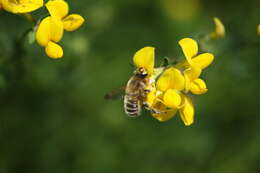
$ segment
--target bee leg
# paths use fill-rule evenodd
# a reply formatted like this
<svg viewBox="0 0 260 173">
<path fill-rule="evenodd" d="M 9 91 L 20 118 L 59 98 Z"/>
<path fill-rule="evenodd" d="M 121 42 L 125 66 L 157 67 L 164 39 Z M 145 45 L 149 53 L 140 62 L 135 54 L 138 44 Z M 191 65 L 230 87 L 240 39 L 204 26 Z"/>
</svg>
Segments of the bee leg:
<svg viewBox="0 0 260 173">
<path fill-rule="evenodd" d="M 150 108 L 150 111 L 154 114 L 158 114 L 163 113 L 161 111 L 154 109 Z"/>
<path fill-rule="evenodd" d="M 143 106 L 148 109 L 150 109 L 150 107 L 147 102 L 143 102 Z"/>
<path fill-rule="evenodd" d="M 161 112 L 161 111 L 151 108 L 147 102 L 143 102 L 143 106 L 148 110 L 150 111 L 154 114 L 160 114 Z"/>
<path fill-rule="evenodd" d="M 149 93 L 152 91 L 149 89 L 144 89 L 144 93 L 148 94 Z"/>
</svg>

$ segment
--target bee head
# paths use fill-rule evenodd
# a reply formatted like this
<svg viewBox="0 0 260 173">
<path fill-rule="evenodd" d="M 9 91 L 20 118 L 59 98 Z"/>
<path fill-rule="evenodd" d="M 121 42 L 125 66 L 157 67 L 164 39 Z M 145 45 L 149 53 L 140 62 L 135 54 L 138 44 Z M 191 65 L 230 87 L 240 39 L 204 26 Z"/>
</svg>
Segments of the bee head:
<svg viewBox="0 0 260 173">
<path fill-rule="evenodd" d="M 133 73 L 140 78 L 144 78 L 147 77 L 148 74 L 146 69 L 142 67 L 139 68 Z"/>
</svg>

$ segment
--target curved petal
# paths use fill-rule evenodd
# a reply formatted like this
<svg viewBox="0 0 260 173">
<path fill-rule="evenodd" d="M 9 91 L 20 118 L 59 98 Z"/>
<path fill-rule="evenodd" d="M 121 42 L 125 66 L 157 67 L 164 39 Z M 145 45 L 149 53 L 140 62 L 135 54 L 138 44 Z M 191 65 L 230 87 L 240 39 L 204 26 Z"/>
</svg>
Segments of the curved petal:
<svg viewBox="0 0 260 173">
<path fill-rule="evenodd" d="M 197 94 L 198 95 L 206 93 L 208 90 L 206 84 L 203 80 L 198 78 L 199 79 L 195 79 L 191 84 L 191 85 L 190 89 L 193 94 Z"/>
<path fill-rule="evenodd" d="M 51 17 L 50 16 L 45 18 L 44 18 L 39 25 L 36 32 L 36 39 L 39 45 L 40 44 L 42 46 L 47 46 L 48 43 L 51 39 L 51 28 L 50 30 L 51 23 L 50 25 L 51 21 Z"/>
<path fill-rule="evenodd" d="M 77 14 L 72 14 L 68 16 L 63 19 L 63 26 L 66 31 L 73 31 L 77 29 L 83 24 L 84 20 L 85 19 L 81 16 Z"/>
<path fill-rule="evenodd" d="M 62 39 L 64 30 L 63 28 L 63 24 L 61 20 L 57 20 L 57 18 L 51 17 L 50 23 L 51 39 L 51 40 L 55 42 L 59 42 Z"/>
<path fill-rule="evenodd" d="M 167 107 L 163 104 L 159 102 L 158 102 L 155 108 L 157 110 L 162 111 L 159 113 L 153 113 L 152 116 L 161 122 L 167 121 L 168 120 L 175 116 L 175 115 L 177 111 L 177 109 L 167 109 Z"/>
<path fill-rule="evenodd" d="M 1 0 L 2 5 L 5 10 L 10 12 L 13 13 L 26 13 L 34 11 L 43 6 L 43 0 L 25 0 L 21 1 L 9 0 Z"/>
<path fill-rule="evenodd" d="M 219 18 L 215 17 L 213 18 L 215 25 L 215 32 L 212 33 L 211 36 L 213 39 L 219 38 L 223 38 L 225 35 L 225 28 L 223 24 Z"/>
<path fill-rule="evenodd" d="M 55 17 L 59 19 L 61 19 L 67 15 L 69 11 L 69 7 L 67 3 L 63 0 L 50 0 L 45 4 L 46 6 L 46 7 L 51 15 L 51 16 Z"/>
<path fill-rule="evenodd" d="M 158 114 L 152 114 L 152 116 L 161 122 L 167 121 L 168 120 L 175 116 L 175 115 L 177 111 L 177 109 L 176 109 L 174 110 L 173 110 L 165 112 Z"/>
<path fill-rule="evenodd" d="M 185 70 L 184 73 L 189 79 L 191 81 L 192 81 L 198 78 L 200 75 L 202 71 L 200 68 L 196 67 L 190 67 L 190 68 Z"/>
<path fill-rule="evenodd" d="M 201 69 L 203 69 L 207 67 L 212 63 L 214 59 L 214 55 L 210 53 L 204 53 L 202 54 L 201 54 L 192 59 L 192 65 Z"/>
<path fill-rule="evenodd" d="M 187 126 L 191 125 L 194 121 L 194 106 L 191 99 L 187 96 L 186 95 L 182 95 L 183 103 L 184 106 L 179 110 L 181 118 L 185 125 Z"/>
<path fill-rule="evenodd" d="M 184 77 L 179 70 L 173 67 L 166 69 L 165 71 L 159 78 L 157 82 L 157 86 L 160 91 L 166 91 L 168 89 L 175 89 L 180 91 L 184 89 L 185 85 L 185 82 Z"/>
<path fill-rule="evenodd" d="M 181 97 L 179 93 L 176 90 L 170 89 L 166 91 L 163 97 L 163 102 L 166 106 L 171 108 L 175 108 L 175 109 L 179 107 L 181 103 Z"/>
<path fill-rule="evenodd" d="M 139 68 L 142 67 L 146 69 L 149 75 L 152 75 L 154 67 L 154 60 L 155 52 L 155 48 L 151 47 L 145 47 L 136 52 L 133 58 L 133 63 L 134 61 L 135 66 Z"/>
<path fill-rule="evenodd" d="M 191 60 L 196 54 L 197 56 L 198 50 L 198 45 L 196 41 L 190 38 L 185 38 L 179 41 L 179 45 L 180 45 L 182 49 L 187 61 L 191 64 Z"/>
<path fill-rule="evenodd" d="M 187 93 L 190 89 L 191 82 L 188 76 L 184 73 L 185 85 L 185 92 Z"/>
<path fill-rule="evenodd" d="M 63 55 L 63 51 L 62 47 L 55 43 L 51 41 L 47 44 L 47 45 L 45 49 L 46 54 L 51 58 L 56 59 L 61 58 Z"/>
<path fill-rule="evenodd" d="M 152 106 L 156 98 L 156 90 L 153 90 L 147 94 L 146 99 L 146 103 L 150 106 Z"/>
</svg>

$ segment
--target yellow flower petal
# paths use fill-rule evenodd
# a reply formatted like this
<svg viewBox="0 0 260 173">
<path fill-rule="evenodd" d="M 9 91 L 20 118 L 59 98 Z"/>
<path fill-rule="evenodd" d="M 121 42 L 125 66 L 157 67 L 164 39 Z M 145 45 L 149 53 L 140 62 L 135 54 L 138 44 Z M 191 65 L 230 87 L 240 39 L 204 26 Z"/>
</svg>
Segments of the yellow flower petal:
<svg viewBox="0 0 260 173">
<path fill-rule="evenodd" d="M 186 126 L 188 126 L 192 124 L 194 120 L 194 106 L 191 99 L 188 96 L 182 95 L 183 103 L 184 106 L 179 110 L 181 118 Z"/>
<path fill-rule="evenodd" d="M 36 33 L 36 39 L 39 45 L 40 44 L 42 46 L 47 46 L 48 43 L 51 39 L 51 28 L 50 30 L 51 23 L 50 25 L 51 21 L 51 17 L 49 17 L 51 16 L 44 18 L 39 25 L 37 30 Z"/>
<path fill-rule="evenodd" d="M 171 89 L 168 89 L 165 93 L 163 97 L 163 102 L 166 106 L 171 108 L 175 108 L 175 109 L 179 107 L 181 103 L 181 97 L 179 93 L 175 90 Z"/>
<path fill-rule="evenodd" d="M 257 32 L 259 36 L 260 34 L 260 23 L 257 28 Z"/>
<path fill-rule="evenodd" d="M 148 73 L 148 75 L 152 75 L 154 66 L 154 62 L 155 50 L 153 47 L 145 47 L 136 52 L 133 58 L 133 63 L 134 61 L 135 66 L 139 68 L 142 67 L 146 69 Z"/>
<path fill-rule="evenodd" d="M 176 109 L 174 110 L 173 110 L 165 112 L 158 114 L 152 114 L 152 116 L 161 122 L 167 121 L 168 120 L 175 116 L 175 115 L 177 111 L 177 109 Z"/>
<path fill-rule="evenodd" d="M 206 83 L 201 79 L 196 79 L 191 83 L 191 87 L 190 89 L 193 94 L 197 94 L 198 95 L 206 93 L 208 90 L 206 86 Z"/>
<path fill-rule="evenodd" d="M 63 25 L 61 21 L 54 18 L 50 16 L 49 16 L 45 18 L 41 21 L 41 22 L 36 32 L 36 39 L 38 43 L 42 46 L 47 46 L 48 42 L 51 41 L 57 42 L 60 41 L 63 35 Z"/>
<path fill-rule="evenodd" d="M 175 116 L 175 115 L 177 111 L 177 109 L 167 109 L 167 107 L 163 104 L 161 102 L 157 102 L 157 105 L 156 103 L 155 109 L 161 111 L 161 112 L 157 114 L 153 113 L 152 116 L 161 122 L 167 121 L 168 120 Z"/>
<path fill-rule="evenodd" d="M 51 39 L 51 40 L 55 42 L 59 42 L 62 38 L 64 30 L 63 28 L 63 24 L 62 21 L 57 19 L 58 18 L 51 17 L 50 23 Z"/>
<path fill-rule="evenodd" d="M 63 55 L 63 51 L 62 47 L 55 43 L 50 41 L 47 45 L 47 47 L 45 49 L 46 54 L 51 58 L 58 59 L 56 58 L 61 58 Z"/>
<path fill-rule="evenodd" d="M 207 67 L 212 63 L 214 59 L 214 55 L 210 53 L 204 53 L 202 54 L 201 54 L 192 59 L 192 65 L 201 69 L 203 69 Z"/>
<path fill-rule="evenodd" d="M 85 19 L 81 16 L 77 14 L 72 14 L 68 16 L 63 19 L 63 26 L 66 31 L 73 31 L 77 29 L 83 24 L 84 20 Z"/>
<path fill-rule="evenodd" d="M 184 73 L 185 85 L 185 92 L 187 93 L 190 89 L 191 83 L 189 77 L 187 76 L 188 75 Z"/>
<path fill-rule="evenodd" d="M 43 6 L 43 0 L 1 0 L 2 5 L 5 10 L 10 12 L 13 13 L 26 13 L 34 11 Z"/>
<path fill-rule="evenodd" d="M 222 38 L 225 36 L 225 28 L 223 24 L 219 18 L 215 17 L 213 18 L 215 25 L 215 31 L 211 34 L 211 38 L 213 39 Z"/>
<path fill-rule="evenodd" d="M 196 67 L 190 67 L 190 68 L 185 70 L 184 73 L 189 79 L 190 81 L 194 81 L 193 80 L 198 78 L 200 75 L 202 71 L 200 68 Z"/>
<path fill-rule="evenodd" d="M 178 69 L 172 67 L 165 70 L 165 71 L 159 78 L 157 82 L 157 86 L 158 90 L 162 91 L 166 91 L 168 89 L 175 89 L 180 91 L 184 89 L 185 82 L 184 77 Z"/>
<path fill-rule="evenodd" d="M 55 17 L 59 19 L 61 19 L 67 15 L 69 10 L 69 6 L 68 6 L 67 2 L 66 2 L 63 0 L 49 0 L 46 4 L 46 6 L 48 10 L 51 15 L 51 16 Z"/>
<path fill-rule="evenodd" d="M 146 101 L 146 103 L 150 106 L 152 106 L 156 98 L 156 90 L 154 90 L 152 91 L 147 94 Z"/>
<path fill-rule="evenodd" d="M 191 63 L 191 59 L 196 55 L 197 55 L 198 51 L 198 45 L 196 41 L 190 38 L 185 38 L 179 41 L 179 45 L 180 45 L 182 49 L 187 61 L 189 62 L 187 63 Z"/>
</svg>

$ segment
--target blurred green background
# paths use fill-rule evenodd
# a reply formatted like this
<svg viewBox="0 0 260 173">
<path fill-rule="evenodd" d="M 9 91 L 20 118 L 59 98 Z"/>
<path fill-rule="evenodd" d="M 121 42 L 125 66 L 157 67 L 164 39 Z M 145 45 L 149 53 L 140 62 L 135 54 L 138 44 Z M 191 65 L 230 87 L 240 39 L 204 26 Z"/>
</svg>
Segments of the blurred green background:
<svg viewBox="0 0 260 173">
<path fill-rule="evenodd" d="M 260 67 L 259 57 L 260 37 L 256 33 L 256 28 L 260 21 L 260 0 L 247 1 L 205 0 L 88 0 L 86 1 L 68 1 L 71 13 L 78 13 L 86 18 L 86 22 L 79 30 L 70 33 L 66 32 L 61 43 L 64 48 L 64 57 L 56 61 L 46 56 L 43 48 L 36 44 L 31 45 L 26 42 L 22 45 L 17 42 L 23 32 L 33 25 L 21 17 L 5 12 L 0 12 L 0 173 L 47 173 L 126 172 L 172 173 L 177 172 L 208 173 L 230 173 L 259 172 L 260 152 L 260 109 L 259 105 Z M 157 64 L 165 56 L 172 58 L 181 57 L 182 53 L 177 43 L 181 38 L 190 37 L 197 39 L 200 35 L 207 34 L 215 30 L 212 19 L 215 15 L 225 23 L 227 33 L 224 39 L 206 42 L 201 46 L 203 52 L 213 52 L 216 60 L 203 74 L 209 89 L 207 94 L 193 97 L 196 108 L 195 123 L 189 127 L 185 127 L 178 116 L 164 123 L 159 122 L 144 111 L 142 116 L 136 119 L 128 118 L 124 113 L 122 100 L 112 101 L 104 100 L 103 97 L 107 92 L 125 85 L 132 73 L 132 56 L 139 49 L 146 46 L 156 46 Z M 33 13 L 36 17 L 46 13 L 46 8 Z"/>
</svg>

